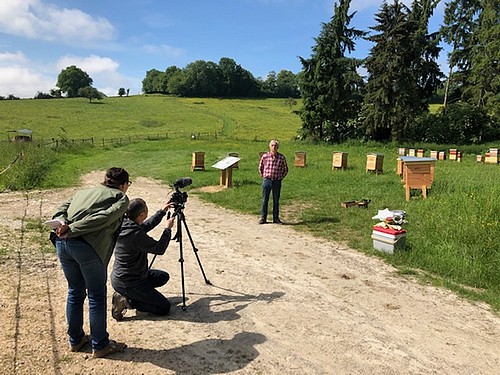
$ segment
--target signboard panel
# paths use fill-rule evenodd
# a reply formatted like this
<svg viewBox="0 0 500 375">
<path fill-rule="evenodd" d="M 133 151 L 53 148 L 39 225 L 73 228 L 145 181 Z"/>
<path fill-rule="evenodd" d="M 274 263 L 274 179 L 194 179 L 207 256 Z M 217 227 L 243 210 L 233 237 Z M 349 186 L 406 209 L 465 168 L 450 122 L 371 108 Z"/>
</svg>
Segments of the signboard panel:
<svg viewBox="0 0 500 375">
<path fill-rule="evenodd" d="M 229 156 L 225 158 L 212 165 L 212 167 L 217 169 L 224 170 L 230 167 L 236 163 L 240 160 L 240 158 L 232 156 Z"/>
</svg>

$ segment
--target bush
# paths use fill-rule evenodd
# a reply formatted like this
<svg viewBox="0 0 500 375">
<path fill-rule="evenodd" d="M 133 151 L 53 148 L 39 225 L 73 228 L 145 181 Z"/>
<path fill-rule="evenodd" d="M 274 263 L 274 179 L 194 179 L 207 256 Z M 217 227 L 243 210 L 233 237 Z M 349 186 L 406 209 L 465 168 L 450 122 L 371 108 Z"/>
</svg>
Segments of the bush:
<svg viewBox="0 0 500 375">
<path fill-rule="evenodd" d="M 499 135 L 498 127 L 492 118 L 488 115 L 484 109 L 464 103 L 455 103 L 441 109 L 435 114 L 426 113 L 420 116 L 416 119 L 409 131 L 408 136 L 411 141 L 421 142 L 462 145 L 471 144 L 476 144 L 488 142 L 498 139 Z"/>
<path fill-rule="evenodd" d="M 13 165 L 4 174 L 0 175 L 0 190 L 28 190 L 43 187 L 45 180 L 56 164 L 56 152 L 48 148 L 41 148 L 34 145 L 28 145 L 26 146 L 9 148 L 8 154 L 2 155 L 2 160 L 8 160 L 13 161 L 17 155 L 21 155 Z"/>
</svg>

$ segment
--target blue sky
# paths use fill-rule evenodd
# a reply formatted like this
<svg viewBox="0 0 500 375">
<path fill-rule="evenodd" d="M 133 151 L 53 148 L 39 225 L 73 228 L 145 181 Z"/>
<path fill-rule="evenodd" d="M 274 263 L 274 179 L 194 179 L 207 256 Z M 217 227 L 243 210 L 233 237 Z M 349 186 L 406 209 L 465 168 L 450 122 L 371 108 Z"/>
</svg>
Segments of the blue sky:
<svg viewBox="0 0 500 375">
<path fill-rule="evenodd" d="M 141 93 L 142 81 L 147 71 L 154 68 L 162 71 L 173 65 L 183 68 L 191 62 L 198 60 L 218 62 L 223 57 L 230 57 L 255 76 L 265 78 L 270 71 L 278 72 L 283 69 L 297 73 L 302 69 L 298 56 L 308 58 L 323 23 L 328 22 L 333 14 L 334 0 L 100 0 L 0 0 L 0 95 L 12 94 L 24 98 L 33 97 L 37 91 L 48 92 L 55 87 L 58 75 L 66 66 L 75 65 L 89 73 L 95 87 L 108 95 L 116 95 L 119 87 L 130 89 L 130 94 Z M 351 0 L 351 12 L 357 12 L 351 25 L 365 30 L 374 25 L 374 15 L 380 7 L 382 0 Z M 431 22 L 431 32 L 441 23 L 444 4 L 442 0 Z M 366 42 L 358 41 L 355 57 L 366 57 L 371 46 Z M 439 61 L 443 68 L 446 64 L 446 56 L 444 52 Z M 412 0 L 403 0 L 407 5 Z"/>
</svg>

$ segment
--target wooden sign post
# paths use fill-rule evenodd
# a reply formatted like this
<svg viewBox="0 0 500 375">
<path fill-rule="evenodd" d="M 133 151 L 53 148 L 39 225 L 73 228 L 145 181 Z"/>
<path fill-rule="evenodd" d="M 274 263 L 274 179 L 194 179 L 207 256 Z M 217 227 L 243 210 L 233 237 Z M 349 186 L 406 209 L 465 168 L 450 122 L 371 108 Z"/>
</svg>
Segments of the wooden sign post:
<svg viewBox="0 0 500 375">
<path fill-rule="evenodd" d="M 227 188 L 232 187 L 232 174 L 233 166 L 241 159 L 233 156 L 228 156 L 215 164 L 211 167 L 221 170 L 220 181 L 220 186 L 223 186 Z"/>
</svg>

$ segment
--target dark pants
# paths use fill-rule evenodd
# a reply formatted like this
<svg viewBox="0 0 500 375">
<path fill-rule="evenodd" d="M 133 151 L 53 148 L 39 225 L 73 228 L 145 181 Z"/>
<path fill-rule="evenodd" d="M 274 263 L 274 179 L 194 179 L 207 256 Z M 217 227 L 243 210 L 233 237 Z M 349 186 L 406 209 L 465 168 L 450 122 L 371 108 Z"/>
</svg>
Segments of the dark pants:
<svg viewBox="0 0 500 375">
<path fill-rule="evenodd" d="M 164 295 L 155 289 L 162 286 L 168 282 L 169 278 L 169 274 L 165 271 L 150 269 L 148 272 L 147 280 L 136 286 L 132 287 L 128 287 L 124 290 L 120 288 L 115 288 L 117 292 L 126 297 L 133 308 L 139 311 L 152 313 L 156 315 L 166 315 L 169 313 L 171 305 L 167 298 Z"/>
<path fill-rule="evenodd" d="M 282 180 L 273 180 L 265 178 L 262 184 L 262 196 L 261 219 L 267 220 L 268 209 L 268 205 L 271 191 L 272 191 L 273 201 L 273 221 L 275 222 L 279 220 L 279 203 L 281 187 Z"/>
</svg>

